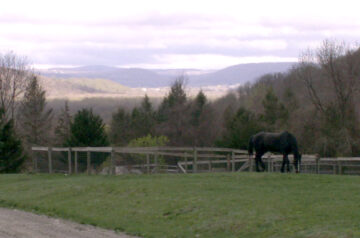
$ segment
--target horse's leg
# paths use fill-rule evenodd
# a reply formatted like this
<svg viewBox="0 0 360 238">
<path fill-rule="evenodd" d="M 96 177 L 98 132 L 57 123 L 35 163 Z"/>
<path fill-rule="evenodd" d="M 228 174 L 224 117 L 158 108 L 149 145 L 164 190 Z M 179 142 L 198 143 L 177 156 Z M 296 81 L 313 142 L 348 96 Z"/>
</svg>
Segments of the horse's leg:
<svg viewBox="0 0 360 238">
<path fill-rule="evenodd" d="M 288 155 L 286 155 L 286 162 L 287 168 L 287 172 L 290 172 L 290 163 L 289 162 Z"/>
<path fill-rule="evenodd" d="M 260 156 L 260 161 L 261 167 L 264 169 L 262 170 L 264 173 L 265 169 L 265 165 L 261 157 Z"/>
<path fill-rule="evenodd" d="M 286 161 L 286 156 L 284 153 L 283 158 L 281 169 L 281 173 L 284 173 L 284 169 Z"/>
<path fill-rule="evenodd" d="M 256 171 L 259 172 L 260 172 L 259 165 L 259 161 L 261 161 L 261 158 L 262 154 L 260 153 L 256 153 L 255 161 L 256 163 Z"/>
</svg>

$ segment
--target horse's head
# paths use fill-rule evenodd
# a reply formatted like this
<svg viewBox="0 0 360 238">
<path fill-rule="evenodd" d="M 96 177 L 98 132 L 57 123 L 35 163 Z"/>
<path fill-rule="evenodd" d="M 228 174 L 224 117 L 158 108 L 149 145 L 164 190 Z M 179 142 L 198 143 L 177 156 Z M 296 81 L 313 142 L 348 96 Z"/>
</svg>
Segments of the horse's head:
<svg viewBox="0 0 360 238">
<path fill-rule="evenodd" d="M 300 172 L 301 162 L 302 155 L 300 153 L 296 153 L 294 157 L 294 164 L 296 171 L 296 173 L 299 173 Z"/>
</svg>

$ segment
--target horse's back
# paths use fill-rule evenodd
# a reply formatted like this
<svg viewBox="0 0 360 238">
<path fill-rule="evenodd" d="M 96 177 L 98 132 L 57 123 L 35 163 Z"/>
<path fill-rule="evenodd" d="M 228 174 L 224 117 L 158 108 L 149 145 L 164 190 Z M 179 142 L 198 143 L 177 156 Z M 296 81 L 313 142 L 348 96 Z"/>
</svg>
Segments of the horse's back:
<svg viewBox="0 0 360 238">
<path fill-rule="evenodd" d="M 268 132 L 260 132 L 253 136 L 254 143 L 255 149 L 257 152 L 264 153 L 270 151 L 268 152 L 272 152 L 287 153 L 290 149 L 291 151 L 291 144 L 292 144 L 295 137 L 291 134 L 289 132 L 285 131 L 285 132 L 278 133 Z"/>
</svg>

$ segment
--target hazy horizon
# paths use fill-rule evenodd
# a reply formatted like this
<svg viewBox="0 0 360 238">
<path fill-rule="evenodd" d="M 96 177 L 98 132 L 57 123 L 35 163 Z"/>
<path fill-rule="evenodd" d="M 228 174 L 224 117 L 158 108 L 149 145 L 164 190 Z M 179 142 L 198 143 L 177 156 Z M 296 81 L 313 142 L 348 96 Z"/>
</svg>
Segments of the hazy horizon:
<svg viewBox="0 0 360 238">
<path fill-rule="evenodd" d="M 158 70 L 192 70 L 211 71 L 215 71 L 238 65 L 258 64 L 271 63 L 294 63 L 298 62 L 297 58 L 296 61 L 285 61 L 273 62 L 269 61 L 259 62 L 248 62 L 240 63 L 233 65 L 228 65 L 223 67 L 217 68 L 206 69 L 202 68 L 193 68 L 195 67 L 189 68 L 180 68 L 182 67 L 177 68 L 161 68 L 153 67 L 155 68 L 150 67 L 146 68 L 147 67 L 135 67 L 129 66 L 109 65 L 105 65 L 97 64 L 99 65 L 94 64 L 84 65 L 33 65 L 34 68 L 39 70 L 43 70 L 60 68 L 69 69 L 73 68 L 90 67 L 112 67 L 122 69 L 137 69 Z M 166 67 L 166 65 L 162 65 L 164 66 Z"/>
</svg>

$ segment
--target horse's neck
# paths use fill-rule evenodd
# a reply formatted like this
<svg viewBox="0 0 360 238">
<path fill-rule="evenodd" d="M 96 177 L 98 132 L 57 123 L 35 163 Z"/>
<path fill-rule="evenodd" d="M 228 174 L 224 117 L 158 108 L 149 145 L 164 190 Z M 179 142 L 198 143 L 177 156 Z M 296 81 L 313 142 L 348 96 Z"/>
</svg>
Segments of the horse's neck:
<svg viewBox="0 0 360 238">
<path fill-rule="evenodd" d="M 294 155 L 294 157 L 297 157 L 299 154 L 298 148 L 296 143 L 295 145 L 292 146 L 292 151 Z"/>
</svg>

